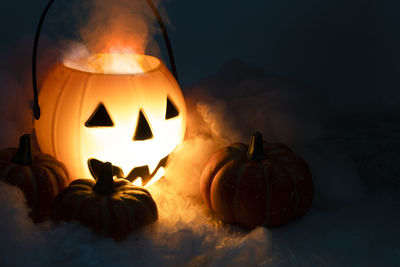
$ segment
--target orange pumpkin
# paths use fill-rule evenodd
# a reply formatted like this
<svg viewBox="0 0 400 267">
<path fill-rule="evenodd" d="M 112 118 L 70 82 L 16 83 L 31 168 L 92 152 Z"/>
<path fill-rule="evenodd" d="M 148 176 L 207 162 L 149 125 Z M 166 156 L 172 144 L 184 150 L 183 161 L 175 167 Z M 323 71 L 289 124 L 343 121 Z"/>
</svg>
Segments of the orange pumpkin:
<svg viewBox="0 0 400 267">
<path fill-rule="evenodd" d="M 49 155 L 37 152 L 33 153 L 30 139 L 30 135 L 23 135 L 20 139 L 20 143 L 19 148 L 10 148 L 0 151 L 0 179 L 12 185 L 19 187 L 24 194 L 27 201 L 27 205 L 31 208 L 30 216 L 34 222 L 40 222 L 49 218 L 52 202 L 56 195 L 64 189 L 69 184 L 68 172 L 64 164 Z"/>
<path fill-rule="evenodd" d="M 137 73 L 93 73 L 70 68 L 65 65 L 59 65 L 47 78 L 39 94 L 39 99 L 42 109 L 41 118 L 34 123 L 40 148 L 44 152 L 52 155 L 65 163 L 71 173 L 71 177 L 92 178 L 90 170 L 94 161 L 111 162 L 122 170 L 124 177 L 141 168 L 149 168 L 149 174 L 153 173 L 159 163 L 174 150 L 177 145 L 183 140 L 186 122 L 186 109 L 183 96 L 177 83 L 161 61 L 150 56 L 101 54 L 97 57 L 106 61 L 103 57 L 116 58 L 122 62 L 141 62 L 146 68 Z M 144 184 L 150 180 L 150 174 L 143 178 Z"/>
<path fill-rule="evenodd" d="M 32 70 L 34 101 L 33 110 L 37 139 L 41 151 L 50 154 L 65 163 L 73 177 L 88 178 L 93 176 L 91 169 L 99 162 L 113 162 L 120 170 L 120 177 L 127 177 L 148 186 L 163 176 L 163 172 L 168 156 L 184 138 L 186 126 L 186 108 L 184 98 L 178 83 L 178 78 L 172 49 L 166 29 L 158 10 L 151 0 L 145 0 L 155 16 L 163 34 L 169 57 L 172 74 L 160 59 L 148 55 L 128 54 L 123 51 L 109 51 L 105 53 L 94 53 L 86 58 L 65 60 L 54 68 L 45 79 L 39 95 L 36 74 L 37 51 L 40 34 L 46 15 L 55 1 L 50 0 L 42 13 L 36 32 L 32 60 Z"/>
<path fill-rule="evenodd" d="M 117 241 L 121 240 L 135 229 L 153 222 L 157 220 L 158 216 L 157 207 L 149 192 L 146 189 L 132 185 L 128 180 L 119 178 L 113 179 L 113 166 L 108 162 L 101 165 L 100 172 L 96 183 L 93 179 L 79 179 L 74 181 L 62 192 L 54 199 L 51 215 L 51 220 L 58 224 L 61 221 L 77 221 L 93 230 L 97 233 L 112 237 Z"/>
<path fill-rule="evenodd" d="M 260 225 L 269 226 L 278 226 L 286 223 L 295 218 L 302 216 L 310 209 L 313 196 L 313 184 L 310 170 L 304 160 L 295 154 L 285 145 L 277 143 L 273 144 L 264 142 L 260 133 L 256 133 L 252 136 L 249 146 L 241 143 L 235 143 L 218 151 L 209 159 L 201 176 L 200 187 L 204 201 L 222 220 L 228 223 L 237 223 L 249 228 L 253 228 Z"/>
</svg>

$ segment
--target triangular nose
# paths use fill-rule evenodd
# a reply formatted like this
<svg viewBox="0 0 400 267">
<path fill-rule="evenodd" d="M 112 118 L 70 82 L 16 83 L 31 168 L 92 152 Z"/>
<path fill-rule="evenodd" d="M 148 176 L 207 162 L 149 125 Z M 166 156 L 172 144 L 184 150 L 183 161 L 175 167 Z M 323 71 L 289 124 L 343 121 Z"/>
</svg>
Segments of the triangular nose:
<svg viewBox="0 0 400 267">
<path fill-rule="evenodd" d="M 149 124 L 142 110 L 139 113 L 138 123 L 137 124 L 133 140 L 137 141 L 141 141 L 149 139 L 151 139 L 153 136 L 150 125 Z"/>
</svg>

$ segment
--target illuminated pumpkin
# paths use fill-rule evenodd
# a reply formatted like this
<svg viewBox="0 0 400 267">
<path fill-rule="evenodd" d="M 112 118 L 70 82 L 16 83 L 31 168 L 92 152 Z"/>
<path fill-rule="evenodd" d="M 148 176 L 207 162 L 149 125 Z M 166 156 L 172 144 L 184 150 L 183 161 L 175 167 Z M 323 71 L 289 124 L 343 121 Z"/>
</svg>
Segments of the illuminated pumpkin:
<svg viewBox="0 0 400 267">
<path fill-rule="evenodd" d="M 36 31 L 32 59 L 32 72 L 34 97 L 33 112 L 38 143 L 42 151 L 52 155 L 66 164 L 72 176 L 85 178 L 96 177 L 103 162 L 113 162 L 114 176 L 124 177 L 138 185 L 149 185 L 163 176 L 163 168 L 170 153 L 184 138 L 186 123 L 186 111 L 184 99 L 177 82 L 178 78 L 172 49 L 166 29 L 158 10 L 151 0 L 146 0 L 157 20 L 163 35 L 169 57 L 172 75 L 159 59 L 147 55 L 127 54 L 95 54 L 78 62 L 66 62 L 55 67 L 45 81 L 38 98 L 36 67 L 38 44 L 41 30 L 45 17 L 55 0 L 50 0 L 43 11 Z"/>
<path fill-rule="evenodd" d="M 50 154 L 65 163 L 72 177 L 80 177 L 89 178 L 96 175 L 96 167 L 102 162 L 112 162 L 118 170 L 117 176 L 128 177 L 131 181 L 141 176 L 144 184 L 155 175 L 157 170 L 165 163 L 165 159 L 184 138 L 186 121 L 186 108 L 182 93 L 174 77 L 159 59 L 145 55 L 119 54 L 97 54 L 83 65 L 60 64 L 52 71 L 45 81 L 39 95 L 39 102 L 41 109 L 41 118 L 35 122 L 36 134 L 41 151 Z M 157 173 L 158 178 L 163 174 Z"/>
</svg>

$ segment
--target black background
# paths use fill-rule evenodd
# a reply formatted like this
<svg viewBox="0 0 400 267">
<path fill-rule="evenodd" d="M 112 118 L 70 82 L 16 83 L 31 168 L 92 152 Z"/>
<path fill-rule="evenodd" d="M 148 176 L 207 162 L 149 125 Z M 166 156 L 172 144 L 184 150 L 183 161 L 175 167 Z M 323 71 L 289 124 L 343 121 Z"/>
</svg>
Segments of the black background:
<svg viewBox="0 0 400 267">
<path fill-rule="evenodd" d="M 306 82 L 328 92 L 333 90 L 343 92 L 347 98 L 358 99 L 372 108 L 384 108 L 396 109 L 400 94 L 397 89 L 399 82 L 398 76 L 399 64 L 399 21 L 398 16 L 399 4 L 394 1 L 369 1 L 353 0 L 319 1 L 315 0 L 301 1 L 290 0 L 276 1 L 249 0 L 245 1 L 214 1 L 210 0 L 198 1 L 172 0 L 163 3 L 172 25 L 169 30 L 176 56 L 179 74 L 183 85 L 191 84 L 204 77 L 214 73 L 228 59 L 237 58 L 256 63 L 270 73 Z M 6 52 L 22 38 L 28 47 L 40 15 L 47 1 L 10 1 L 2 3 L 1 28 L 1 49 Z M 68 36 L 69 26 L 59 18 L 68 17 L 68 3 L 57 1 L 43 30 Z"/>
</svg>

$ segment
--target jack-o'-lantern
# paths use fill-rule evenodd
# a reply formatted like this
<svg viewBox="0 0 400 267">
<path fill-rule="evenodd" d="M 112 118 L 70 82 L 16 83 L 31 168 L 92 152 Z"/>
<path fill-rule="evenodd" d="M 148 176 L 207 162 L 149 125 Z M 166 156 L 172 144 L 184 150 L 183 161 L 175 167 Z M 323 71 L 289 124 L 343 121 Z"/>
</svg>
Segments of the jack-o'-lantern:
<svg viewBox="0 0 400 267">
<path fill-rule="evenodd" d="M 37 139 L 42 152 L 51 154 L 66 165 L 72 176 L 88 178 L 96 176 L 96 171 L 102 162 L 113 162 L 116 176 L 125 177 L 132 181 L 139 177 L 143 179 L 142 184 L 146 183 L 155 176 L 162 176 L 160 167 L 166 162 L 166 158 L 184 138 L 186 123 L 186 109 L 183 95 L 175 78 L 160 60 L 152 56 L 133 54 L 96 54 L 79 66 L 64 63 L 57 66 L 48 76 L 41 89 L 38 100 L 40 107 L 40 119 L 35 122 Z M 170 52 L 169 40 L 165 39 L 168 47 Z M 166 28 L 162 24 L 163 34 Z"/>
</svg>

